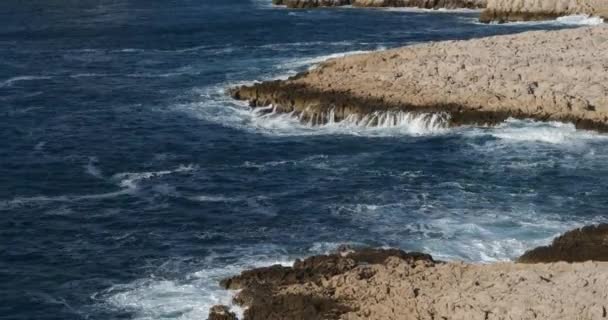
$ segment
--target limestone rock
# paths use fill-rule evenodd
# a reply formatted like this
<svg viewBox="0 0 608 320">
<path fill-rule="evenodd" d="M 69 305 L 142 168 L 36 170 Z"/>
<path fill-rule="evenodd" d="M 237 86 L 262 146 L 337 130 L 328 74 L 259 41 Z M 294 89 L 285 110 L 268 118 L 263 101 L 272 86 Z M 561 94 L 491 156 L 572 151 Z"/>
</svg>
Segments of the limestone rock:
<svg viewBox="0 0 608 320">
<path fill-rule="evenodd" d="M 608 25 L 565 30 L 528 32 L 514 35 L 498 36 L 462 41 L 448 41 L 415 45 L 401 48 L 328 60 L 316 68 L 286 80 L 271 81 L 231 89 L 234 98 L 249 101 L 253 108 L 273 105 L 276 112 L 294 113 L 304 122 L 314 125 L 351 119 L 361 119 L 378 113 L 393 114 L 400 112 L 445 115 L 449 126 L 468 124 L 492 125 L 511 117 L 520 119 L 529 118 L 544 121 L 558 121 L 574 123 L 579 128 L 608 131 Z M 368 125 L 379 124 L 382 119 L 367 117 Z"/>
<path fill-rule="evenodd" d="M 577 14 L 584 14 L 601 17 L 608 20 L 608 1 L 604 0 L 507 0 L 488 0 L 487 9 L 482 12 L 480 19 L 483 22 L 490 22 L 495 21 L 500 22 L 519 21 L 542 20 L 553 19 L 562 16 Z"/>
</svg>

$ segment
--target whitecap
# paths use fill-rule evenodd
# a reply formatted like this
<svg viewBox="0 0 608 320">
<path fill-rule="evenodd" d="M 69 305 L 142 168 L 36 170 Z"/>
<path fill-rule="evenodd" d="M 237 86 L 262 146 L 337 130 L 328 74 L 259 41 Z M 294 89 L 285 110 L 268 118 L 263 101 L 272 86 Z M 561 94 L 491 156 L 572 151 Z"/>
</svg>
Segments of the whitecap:
<svg viewBox="0 0 608 320">
<path fill-rule="evenodd" d="M 0 88 L 5 87 L 9 87 L 18 82 L 26 81 L 47 80 L 53 78 L 50 76 L 36 76 L 27 75 L 23 76 L 18 76 L 7 79 L 1 82 L 0 83 Z"/>
<path fill-rule="evenodd" d="M 195 196 L 189 197 L 190 200 L 200 202 L 235 202 L 239 201 L 239 199 L 228 197 L 227 197 L 220 195 L 197 195 L 199 196 Z"/>
<path fill-rule="evenodd" d="M 442 8 L 434 9 L 430 9 L 411 7 L 386 7 L 382 8 L 374 8 L 382 11 L 395 12 L 418 13 L 479 13 L 483 11 L 482 9 L 470 9 L 466 8 L 452 9 Z"/>
<path fill-rule="evenodd" d="M 86 200 L 95 200 L 111 198 L 130 194 L 132 190 L 119 190 L 119 191 L 95 194 L 75 195 L 46 196 L 18 197 L 8 200 L 0 201 L 0 209 L 12 209 L 39 203 L 62 202 L 76 202 Z"/>
<path fill-rule="evenodd" d="M 220 267 L 209 267 L 174 278 L 157 277 L 153 275 L 125 284 L 115 285 L 92 297 L 107 307 L 133 313 L 133 319 L 142 320 L 152 320 L 164 318 L 176 318 L 184 320 L 193 320 L 206 319 L 210 308 L 218 304 L 230 306 L 232 311 L 242 318 L 244 310 L 234 304 L 232 300 L 236 291 L 226 290 L 219 286 L 219 281 L 224 278 L 235 275 L 244 270 L 278 264 L 285 266 L 292 266 L 294 261 L 285 259 L 268 259 L 261 256 L 247 256 L 233 264 Z M 217 257 L 210 257 L 209 260 L 214 261 Z M 175 267 L 173 263 L 169 263 L 168 267 Z M 180 270 L 168 270 L 173 273 Z"/>
<path fill-rule="evenodd" d="M 603 19 L 599 17 L 595 17 L 587 15 L 571 15 L 557 18 L 556 21 L 561 24 L 568 25 L 593 26 L 596 25 L 600 25 L 604 23 Z"/>
<path fill-rule="evenodd" d="M 88 163 L 83 167 L 85 168 L 85 172 L 90 175 L 97 178 L 103 178 L 103 176 L 102 172 L 100 168 L 95 165 L 99 161 L 94 157 L 90 157 Z"/>
<path fill-rule="evenodd" d="M 121 187 L 129 189 L 137 189 L 137 183 L 142 180 L 146 180 L 171 174 L 175 173 L 184 172 L 188 172 L 192 171 L 196 169 L 195 165 L 190 164 L 188 165 L 179 165 L 176 169 L 172 170 L 168 170 L 145 172 L 137 172 L 133 173 L 131 172 L 119 173 L 112 176 L 112 180 L 118 181 L 118 183 Z"/>
<path fill-rule="evenodd" d="M 503 26 L 514 26 L 531 25 L 564 26 L 594 26 L 601 25 L 605 22 L 602 18 L 588 15 L 584 14 L 578 15 L 571 15 L 559 17 L 553 20 L 529 21 L 522 21 L 502 23 L 494 22 L 489 23 L 491 24 L 482 23 L 475 19 L 474 22 L 476 24 L 486 25 Z"/>
<path fill-rule="evenodd" d="M 376 112 L 366 115 L 351 114 L 341 121 L 336 122 L 333 110 L 322 114 L 318 120 L 323 119 L 324 124 L 318 125 L 303 120 L 302 116 L 294 113 L 277 113 L 271 107 L 252 109 L 246 123 L 252 128 L 260 133 L 274 135 L 323 135 L 334 134 L 376 136 L 390 136 L 407 135 L 418 136 L 440 134 L 447 132 L 450 116 L 446 113 L 418 113 L 399 111 L 392 111 Z"/>
<path fill-rule="evenodd" d="M 543 122 L 531 120 L 517 120 L 511 118 L 495 127 L 491 128 L 485 132 L 506 142 L 529 142 L 551 144 L 555 145 L 584 143 L 588 141 L 599 140 L 606 140 L 608 136 L 590 131 L 576 129 L 575 124 L 558 122 Z"/>
</svg>

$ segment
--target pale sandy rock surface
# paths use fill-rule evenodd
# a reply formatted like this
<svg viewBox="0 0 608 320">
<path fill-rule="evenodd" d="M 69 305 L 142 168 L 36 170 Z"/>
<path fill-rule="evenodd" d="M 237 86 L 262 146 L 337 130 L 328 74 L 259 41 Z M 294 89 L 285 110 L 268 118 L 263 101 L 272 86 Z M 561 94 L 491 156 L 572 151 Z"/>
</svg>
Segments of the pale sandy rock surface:
<svg viewBox="0 0 608 320">
<path fill-rule="evenodd" d="M 500 21 L 539 20 L 574 14 L 585 14 L 608 18 L 608 0 L 488 0 L 487 9 L 482 15 L 481 20 L 488 22 L 493 20 Z"/>
<path fill-rule="evenodd" d="M 499 121 L 509 117 L 564 121 L 576 123 L 578 127 L 602 130 L 608 129 L 608 25 L 557 31 L 541 31 L 463 41 L 449 41 L 417 45 L 379 52 L 356 55 L 330 60 L 311 71 L 288 80 L 263 83 L 234 90 L 233 94 L 236 98 L 249 100 L 256 106 L 274 104 L 279 111 L 300 113 L 311 118 L 326 117 L 332 109 L 332 120 L 339 121 L 352 114 L 363 114 L 380 110 L 397 110 L 450 113 L 455 124 Z"/>
<path fill-rule="evenodd" d="M 442 262 L 434 260 L 430 255 L 393 249 L 357 249 L 345 247 L 332 254 L 315 256 L 296 261 L 292 267 L 278 265 L 244 271 L 239 275 L 222 280 L 221 284 L 224 288 L 241 290 L 234 299 L 236 303 L 245 307 L 244 320 L 365 320 L 530 320 L 534 319 L 553 320 L 583 320 L 608 319 L 608 224 L 600 224 L 570 231 L 555 239 L 551 245 L 530 250 L 518 260 L 526 263 L 505 262 L 492 264 L 477 264 L 461 262 Z M 210 313 L 210 320 L 234 320 L 234 316 L 225 306 L 214 306 Z M 563 261 L 581 261 L 575 264 Z"/>
<path fill-rule="evenodd" d="M 357 309 L 341 315 L 340 319 L 428 320 L 435 319 L 466 320 L 523 319 L 605 319 L 608 306 L 608 263 L 591 262 L 576 264 L 561 263 L 528 265 L 509 263 L 501 263 L 489 265 L 480 265 L 461 263 L 450 263 L 431 266 L 422 261 L 412 264 L 397 258 L 388 258 L 384 264 L 362 266 L 324 281 L 320 284 L 308 283 L 289 286 L 282 290 L 281 294 L 314 293 L 322 297 L 330 294 L 335 299 L 357 305 Z"/>
<path fill-rule="evenodd" d="M 457 9 L 461 8 L 476 9 L 486 8 L 487 0 L 273 0 L 274 5 L 284 5 L 290 8 L 303 8 L 326 7 L 331 7 L 351 5 L 355 7 L 411 7 L 427 9 Z"/>
</svg>

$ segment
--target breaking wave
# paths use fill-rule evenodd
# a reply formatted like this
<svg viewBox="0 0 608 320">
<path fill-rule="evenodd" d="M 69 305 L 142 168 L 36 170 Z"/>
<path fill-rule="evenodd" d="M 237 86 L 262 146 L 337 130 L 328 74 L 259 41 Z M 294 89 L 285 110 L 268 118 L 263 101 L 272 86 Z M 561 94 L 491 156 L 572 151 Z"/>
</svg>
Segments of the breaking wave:
<svg viewBox="0 0 608 320">
<path fill-rule="evenodd" d="M 262 133 L 282 135 L 342 134 L 378 136 L 407 135 L 427 135 L 443 133 L 447 130 L 450 117 L 447 113 L 418 113 L 398 111 L 380 111 L 365 115 L 351 114 L 341 121 L 335 121 L 336 116 L 333 110 L 319 115 L 315 118 L 306 119 L 303 114 L 291 113 L 278 113 L 271 105 L 270 107 L 258 108 L 250 112 L 249 125 Z"/>
<path fill-rule="evenodd" d="M 601 18 L 583 14 L 581 15 L 571 15 L 567 16 L 559 17 L 554 20 L 538 21 L 523 21 L 503 23 L 490 23 L 490 25 L 512 26 L 531 25 L 545 25 L 549 26 L 553 25 L 558 26 L 591 26 L 602 25 L 605 21 Z M 474 23 L 479 24 L 484 24 L 475 19 Z"/>
<path fill-rule="evenodd" d="M 496 126 L 483 130 L 472 130 L 466 133 L 469 136 L 484 135 L 489 135 L 500 140 L 504 143 L 519 143 L 524 142 L 545 144 L 552 145 L 573 145 L 596 141 L 600 141 L 608 139 L 607 135 L 585 130 L 577 129 L 572 123 L 553 122 L 543 122 L 531 120 L 519 120 L 511 118 Z"/>
<path fill-rule="evenodd" d="M 210 308 L 215 305 L 220 304 L 229 306 L 241 319 L 243 310 L 233 303 L 232 299 L 235 292 L 223 289 L 218 285 L 221 279 L 238 274 L 243 270 L 277 264 L 288 266 L 293 265 L 293 261 L 284 256 L 274 253 L 263 253 L 270 249 L 263 245 L 261 247 L 245 250 L 244 257 L 228 265 L 215 260 L 221 260 L 226 257 L 214 255 L 207 257 L 203 267 L 185 273 L 181 270 L 187 262 L 179 261 L 167 261 L 153 274 L 126 284 L 115 285 L 104 291 L 92 296 L 104 307 L 131 312 L 133 319 L 142 320 L 149 320 L 171 318 L 190 320 L 206 319 Z M 263 252 L 252 255 L 252 251 Z"/>
<path fill-rule="evenodd" d="M 0 209 L 11 209 L 31 205 L 59 202 L 74 202 L 90 200 L 99 200 L 134 194 L 138 188 L 138 183 L 142 181 L 175 173 L 194 171 L 197 166 L 191 165 L 181 165 L 173 170 L 166 170 L 151 172 L 144 172 L 134 173 L 128 172 L 115 174 L 109 179 L 122 188 L 116 191 L 102 193 L 78 195 L 41 196 L 23 197 L 18 197 L 8 200 L 0 200 Z M 90 175 L 100 179 L 104 179 L 101 170 L 95 165 L 96 159 L 90 159 L 87 165 L 84 166 L 85 172 Z"/>
</svg>

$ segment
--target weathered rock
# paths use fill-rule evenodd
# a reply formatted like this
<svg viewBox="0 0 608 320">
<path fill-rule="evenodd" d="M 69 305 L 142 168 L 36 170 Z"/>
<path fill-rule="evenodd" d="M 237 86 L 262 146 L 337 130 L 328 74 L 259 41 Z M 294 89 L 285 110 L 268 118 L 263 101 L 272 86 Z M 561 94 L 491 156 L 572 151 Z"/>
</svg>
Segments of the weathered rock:
<svg viewBox="0 0 608 320">
<path fill-rule="evenodd" d="M 554 240 L 551 245 L 536 248 L 527 252 L 518 259 L 518 262 L 525 263 L 545 263 L 562 261 L 569 262 L 580 262 L 592 260 L 595 261 L 608 261 L 608 224 L 602 224 L 595 226 L 588 226 L 568 232 Z"/>
<path fill-rule="evenodd" d="M 243 320 L 277 320 L 281 319 L 312 320 L 333 319 L 356 320 L 421 320 L 444 319 L 456 320 L 485 319 L 489 320 L 508 319 L 530 320 L 535 319 L 569 320 L 574 319 L 604 319 L 608 317 L 608 262 L 528 264 L 522 263 L 471 264 L 462 262 L 436 263 L 429 255 L 408 253 L 398 250 L 379 250 L 367 249 L 336 254 L 311 257 L 296 263 L 293 268 L 281 267 L 263 268 L 245 272 L 222 283 L 227 287 L 242 289 L 234 301 L 247 307 Z M 580 249 L 591 252 L 606 237 L 608 227 L 604 225 L 570 232 L 561 238 L 576 239 Z"/>
<path fill-rule="evenodd" d="M 486 7 L 486 0 L 353 0 L 351 5 L 359 7 L 412 7 L 426 9 L 458 9 L 462 8 L 475 9 L 482 9 Z"/>
<path fill-rule="evenodd" d="M 241 289 L 240 293 L 235 297 L 235 302 L 247 307 L 244 315 L 246 320 L 299 319 L 303 320 L 326 319 L 338 319 L 340 315 L 352 310 L 344 302 L 335 300 L 330 290 L 322 294 L 292 293 L 284 294 L 280 291 L 293 285 L 313 284 L 320 285 L 332 277 L 357 269 L 361 277 L 370 277 L 374 275 L 366 272 L 367 266 L 385 263 L 388 258 L 396 259 L 411 264 L 422 262 L 432 265 L 436 263 L 430 255 L 418 253 L 407 253 L 403 251 L 394 249 L 363 249 L 355 251 L 310 257 L 304 260 L 297 260 L 293 267 L 273 266 L 245 271 L 240 275 L 223 280 L 219 283 L 226 289 Z"/>
<path fill-rule="evenodd" d="M 350 5 L 357 7 L 412 7 L 428 9 L 437 9 L 441 8 L 452 9 L 462 8 L 479 9 L 486 7 L 486 0 L 273 0 L 273 4 L 278 5 L 284 5 L 290 8 L 304 8 L 327 7 L 332 7 Z"/>
<path fill-rule="evenodd" d="M 516 1 L 512 0 L 488 0 L 487 7 L 481 14 L 480 21 L 485 22 L 490 22 L 494 21 L 502 23 L 512 21 L 529 21 L 554 19 L 561 16 L 576 14 L 585 14 L 604 18 L 608 20 L 608 1 L 602 0 L 520 0 Z"/>
<path fill-rule="evenodd" d="M 285 80 L 265 82 L 233 89 L 230 93 L 237 99 L 248 100 L 253 107 L 273 105 L 276 112 L 295 113 L 303 121 L 314 125 L 347 119 L 362 119 L 371 114 L 384 113 L 384 116 L 401 112 L 445 115 L 446 125 L 480 124 L 495 124 L 510 117 L 552 121 L 571 122 L 579 128 L 608 131 L 608 25 L 559 31 L 541 31 L 463 41 L 449 41 L 417 45 L 396 49 L 329 60 L 315 69 Z M 365 119 L 368 125 L 373 125 L 390 118 L 378 116 Z"/>
<path fill-rule="evenodd" d="M 236 314 L 230 311 L 228 307 L 226 306 L 221 305 L 217 305 L 215 306 L 214 306 L 210 309 L 209 314 L 208 320 L 237 320 Z"/>
</svg>

